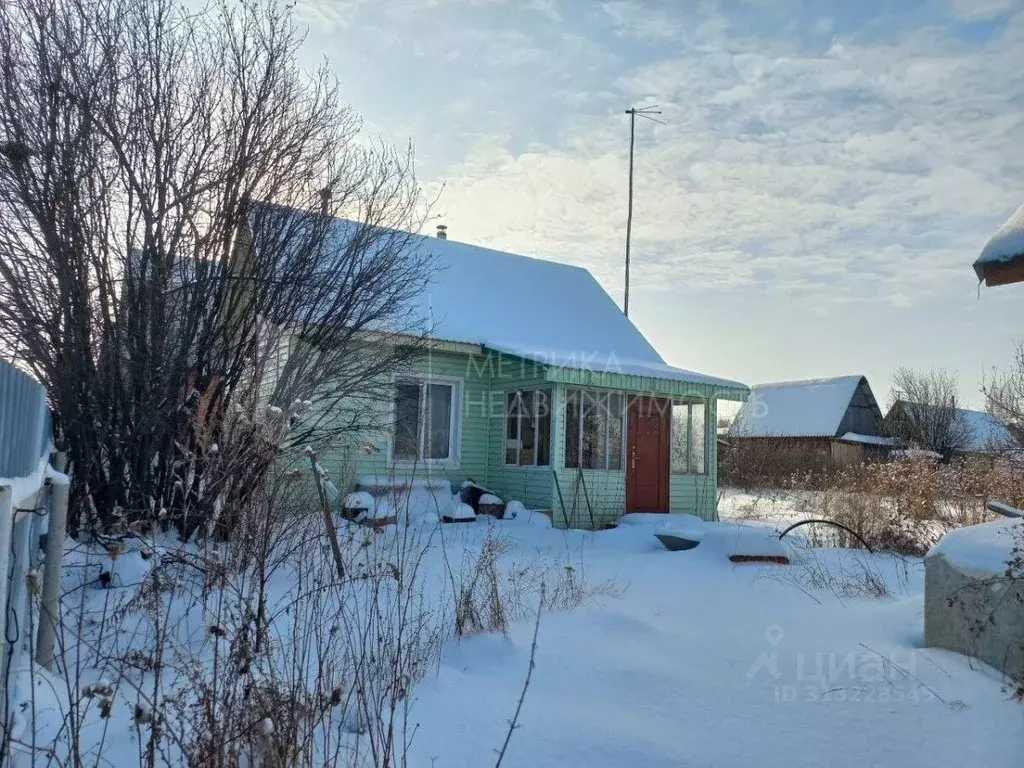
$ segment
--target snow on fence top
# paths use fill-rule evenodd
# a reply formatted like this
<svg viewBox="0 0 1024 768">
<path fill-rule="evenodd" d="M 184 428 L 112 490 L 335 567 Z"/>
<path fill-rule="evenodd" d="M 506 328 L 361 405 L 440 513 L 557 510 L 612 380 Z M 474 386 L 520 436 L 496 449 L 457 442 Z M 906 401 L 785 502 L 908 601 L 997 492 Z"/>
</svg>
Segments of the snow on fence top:
<svg viewBox="0 0 1024 768">
<path fill-rule="evenodd" d="M 983 266 L 987 264 L 1010 261 L 1019 258 L 1024 258 L 1024 205 L 1021 205 L 989 240 L 974 264 L 975 270 L 980 280 L 984 278 Z"/>
<path fill-rule="evenodd" d="M 770 383 L 754 386 L 749 399 L 743 404 L 729 433 L 733 437 L 835 437 L 844 415 L 857 388 L 863 377 L 858 375 L 831 378 Z"/>
<path fill-rule="evenodd" d="M 0 360 L 0 478 L 25 478 L 37 470 L 41 456 L 48 452 L 51 438 L 50 415 L 46 405 L 46 390 L 41 384 L 22 371 Z"/>
<path fill-rule="evenodd" d="M 586 268 L 429 236 L 412 235 L 409 246 L 428 258 L 433 267 L 431 281 L 414 308 L 435 339 L 478 345 L 550 366 L 681 380 L 724 387 L 746 389 L 746 385 L 669 366 Z M 362 225 L 348 219 L 334 218 L 331 227 L 340 254 Z M 284 216 L 290 209 L 280 208 Z"/>
</svg>

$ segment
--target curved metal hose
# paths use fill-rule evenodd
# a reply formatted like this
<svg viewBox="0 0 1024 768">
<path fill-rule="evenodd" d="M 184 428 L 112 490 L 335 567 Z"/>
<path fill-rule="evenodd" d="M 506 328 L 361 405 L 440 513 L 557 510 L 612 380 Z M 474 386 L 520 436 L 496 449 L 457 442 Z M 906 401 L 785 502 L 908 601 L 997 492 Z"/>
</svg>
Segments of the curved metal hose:
<svg viewBox="0 0 1024 768">
<path fill-rule="evenodd" d="M 778 535 L 780 540 L 791 531 L 801 526 L 813 523 L 819 523 L 831 525 L 839 528 L 847 532 L 863 544 L 869 553 L 873 554 L 873 550 L 870 546 L 859 534 L 842 524 L 834 521 L 823 519 L 810 519 L 798 522 L 788 527 Z"/>
</svg>

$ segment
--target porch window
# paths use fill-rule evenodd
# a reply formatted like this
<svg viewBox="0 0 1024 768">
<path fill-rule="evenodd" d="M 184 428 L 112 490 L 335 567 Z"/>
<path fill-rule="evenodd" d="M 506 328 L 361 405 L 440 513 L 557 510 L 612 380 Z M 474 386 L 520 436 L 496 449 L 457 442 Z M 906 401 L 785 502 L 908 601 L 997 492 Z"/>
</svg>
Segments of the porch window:
<svg viewBox="0 0 1024 768">
<path fill-rule="evenodd" d="M 505 461 L 506 465 L 531 466 L 548 466 L 550 459 L 550 391 L 545 389 L 519 390 L 507 393 L 506 400 L 506 444 Z"/>
<path fill-rule="evenodd" d="M 396 384 L 394 406 L 394 434 L 392 448 L 392 458 L 396 462 L 452 463 L 456 454 L 455 438 L 457 433 L 458 401 L 459 390 L 457 381 L 421 380 L 417 381 L 403 380 Z"/>
<path fill-rule="evenodd" d="M 673 473 L 682 474 L 702 474 L 706 472 L 706 450 L 705 429 L 706 407 L 704 401 L 673 403 L 672 410 L 671 444 L 672 448 L 671 467 Z"/>
<path fill-rule="evenodd" d="M 566 438 L 565 449 L 565 468 L 607 469 L 622 470 L 625 407 L 626 399 L 622 393 L 575 389 L 568 389 L 566 398 L 565 419 Z"/>
</svg>

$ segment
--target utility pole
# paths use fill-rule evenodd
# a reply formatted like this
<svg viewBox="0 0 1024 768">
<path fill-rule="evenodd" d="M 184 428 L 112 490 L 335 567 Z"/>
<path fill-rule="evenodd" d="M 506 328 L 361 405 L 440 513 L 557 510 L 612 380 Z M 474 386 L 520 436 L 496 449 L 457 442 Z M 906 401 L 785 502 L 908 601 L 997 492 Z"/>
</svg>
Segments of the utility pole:
<svg viewBox="0 0 1024 768">
<path fill-rule="evenodd" d="M 630 255 L 633 206 L 634 147 L 635 141 L 635 119 L 637 114 L 660 124 L 665 124 L 652 116 L 661 114 L 661 111 L 656 109 L 657 105 L 638 109 L 634 107 L 624 111 L 630 116 L 629 170 L 628 179 L 628 204 L 625 249 L 625 279 L 624 302 L 624 313 L 628 318 L 629 310 Z"/>
</svg>

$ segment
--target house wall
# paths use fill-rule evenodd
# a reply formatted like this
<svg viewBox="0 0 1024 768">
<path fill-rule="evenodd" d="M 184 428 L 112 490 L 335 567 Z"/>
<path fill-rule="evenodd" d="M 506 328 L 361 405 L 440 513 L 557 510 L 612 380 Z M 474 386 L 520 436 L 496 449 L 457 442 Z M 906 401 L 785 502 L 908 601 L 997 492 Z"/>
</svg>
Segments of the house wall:
<svg viewBox="0 0 1024 768">
<path fill-rule="evenodd" d="M 458 379 L 462 386 L 460 408 L 462 414 L 458 447 L 458 460 L 447 466 L 392 466 L 390 459 L 390 435 L 385 431 L 376 434 L 356 436 L 336 446 L 330 446 L 321 451 L 321 462 L 341 488 L 349 489 L 357 483 L 359 478 L 370 477 L 382 484 L 396 480 L 443 478 L 451 480 L 457 488 L 468 477 L 486 485 L 488 465 L 488 436 L 490 425 L 485 406 L 490 390 L 490 377 L 473 356 L 452 352 L 430 351 L 410 366 L 409 374 L 430 374 Z M 382 409 L 390 410 L 391 402 L 379 404 Z"/>
<path fill-rule="evenodd" d="M 392 467 L 389 458 L 390 441 L 387 433 L 363 436 L 321 452 L 321 462 L 342 489 L 354 487 L 360 478 L 371 477 L 382 484 L 398 479 L 445 478 L 456 488 L 469 477 L 507 500 L 518 499 L 529 507 L 551 510 L 554 524 L 561 527 L 601 528 L 617 521 L 625 511 L 625 470 L 570 470 L 564 467 L 566 389 L 569 385 L 629 392 L 621 387 L 595 387 L 589 383 L 552 381 L 546 367 L 516 358 L 494 354 L 469 355 L 464 353 L 433 351 L 415 364 L 410 372 L 458 378 L 462 383 L 459 463 L 444 467 Z M 529 467 L 505 466 L 505 398 L 509 390 L 546 387 L 551 393 L 551 466 Z M 704 385 L 682 386 L 677 381 L 670 385 L 684 393 L 708 398 L 705 422 L 706 474 L 696 475 L 670 475 L 670 506 L 672 511 L 692 513 L 713 520 L 717 511 L 717 408 L 712 389 Z"/>
<path fill-rule="evenodd" d="M 862 378 L 851 399 L 836 434 L 840 436 L 848 432 L 852 432 L 865 435 L 881 435 L 882 414 L 875 398 L 866 379 Z"/>
<path fill-rule="evenodd" d="M 836 440 L 831 442 L 830 446 L 833 463 L 837 466 L 842 467 L 856 466 L 863 462 L 865 455 L 864 449 L 861 444 L 840 441 Z"/>
</svg>

